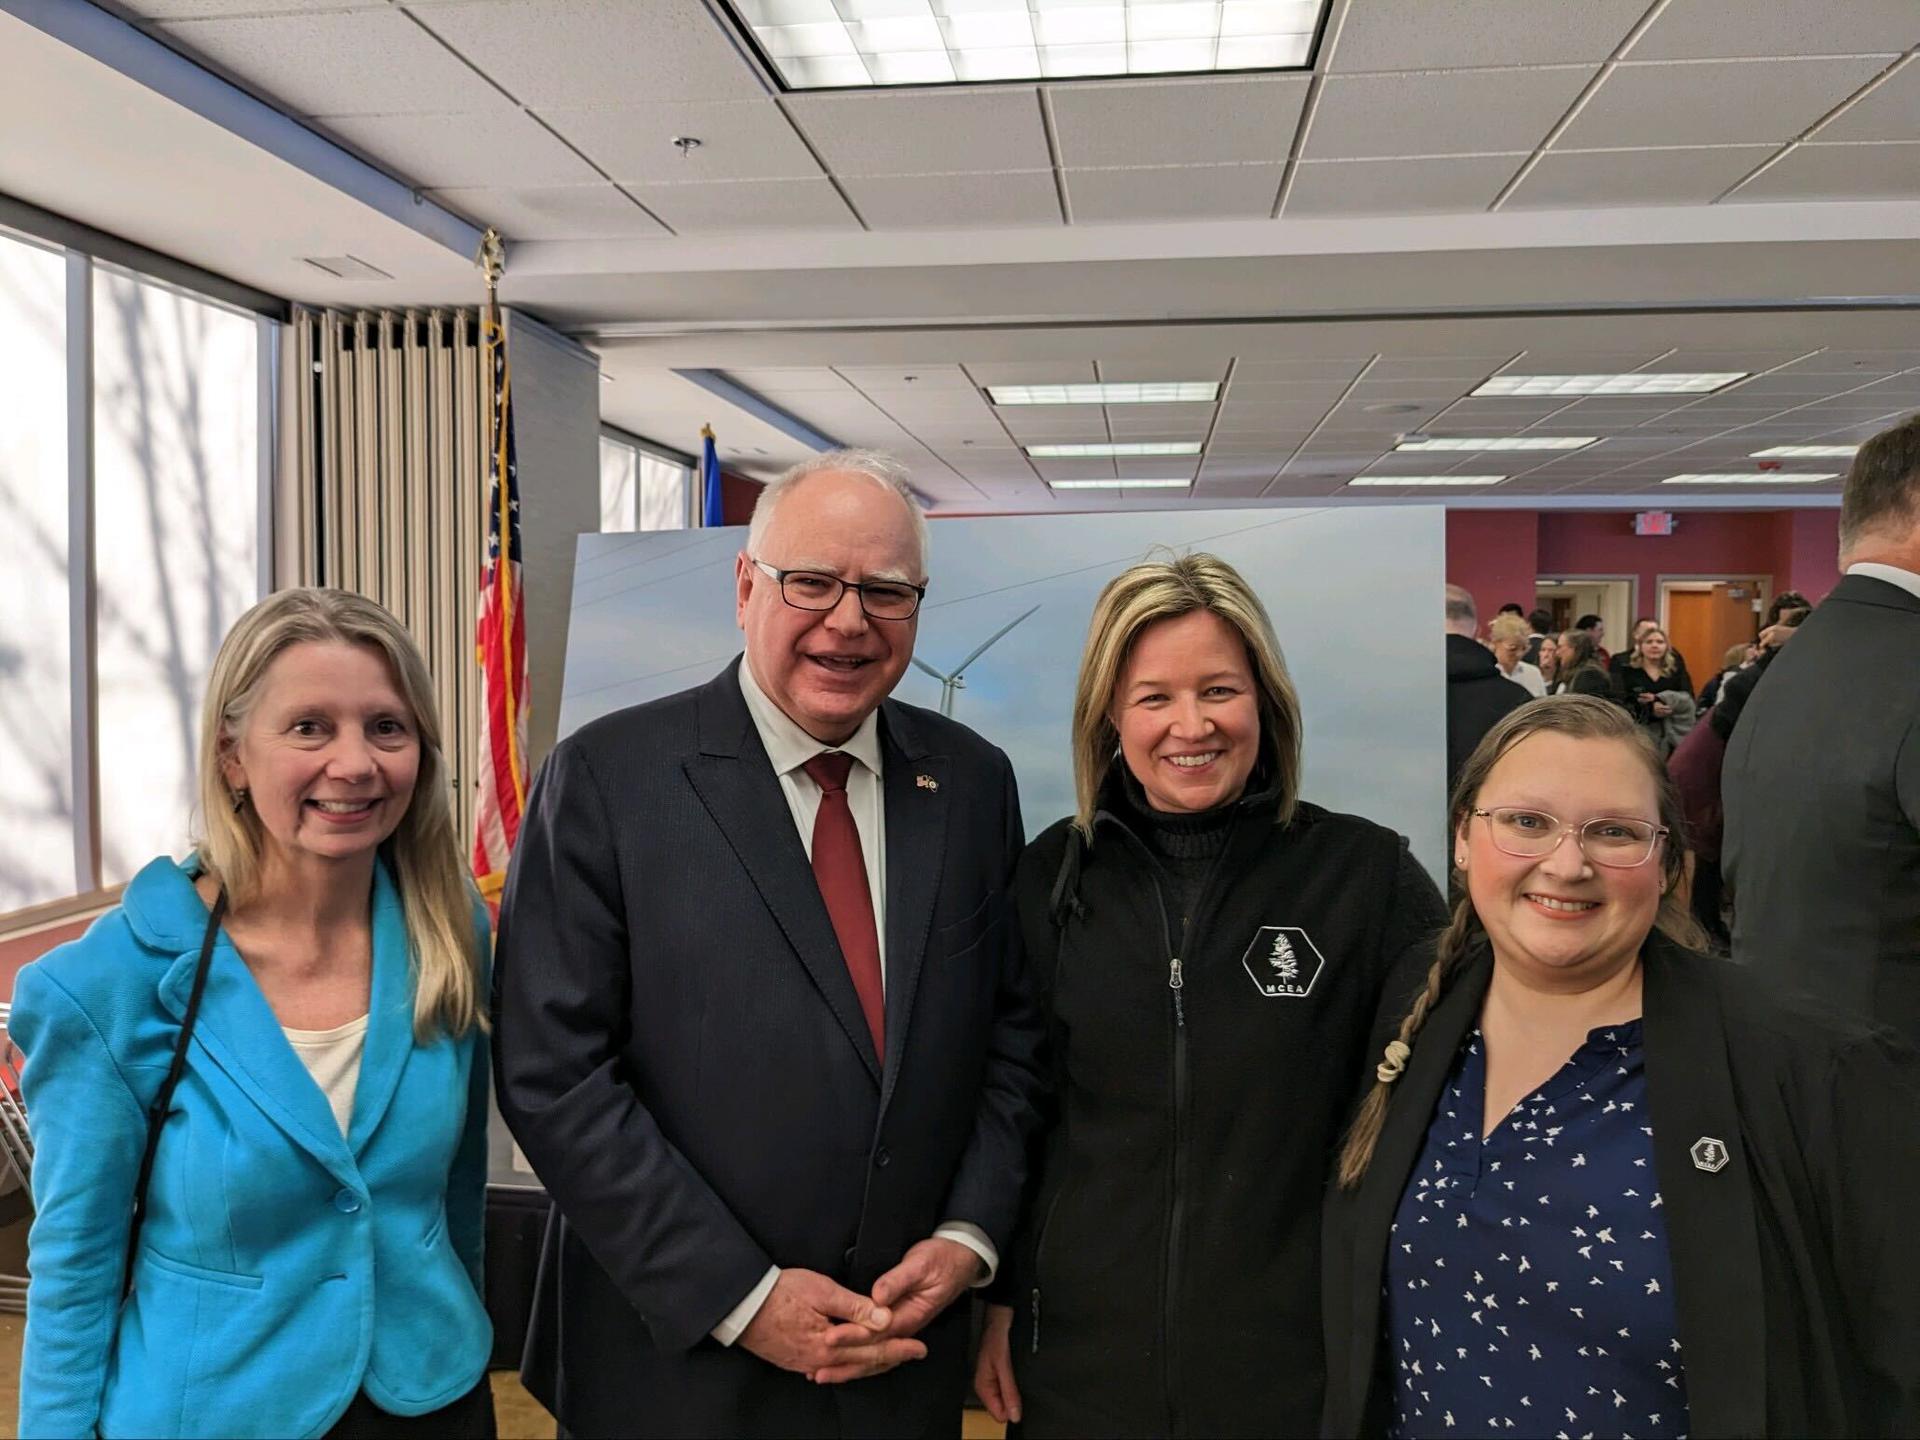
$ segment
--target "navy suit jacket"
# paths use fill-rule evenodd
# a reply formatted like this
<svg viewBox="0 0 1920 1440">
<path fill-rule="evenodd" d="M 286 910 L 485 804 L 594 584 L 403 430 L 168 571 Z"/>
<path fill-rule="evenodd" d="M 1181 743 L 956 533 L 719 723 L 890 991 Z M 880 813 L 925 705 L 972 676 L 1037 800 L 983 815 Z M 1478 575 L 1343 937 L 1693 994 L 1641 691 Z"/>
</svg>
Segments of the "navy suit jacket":
<svg viewBox="0 0 1920 1440">
<path fill-rule="evenodd" d="M 1003 754 L 955 721 L 889 700 L 881 706 L 886 846 L 886 1057 L 877 1056 L 798 832 L 739 688 L 737 661 L 705 686 L 593 721 L 557 747 L 535 781 L 507 883 L 497 951 L 494 1042 L 500 1110 L 557 1205 L 543 1254 L 525 1369 L 528 1384 L 572 1434 L 957 1434 L 965 1387 L 966 1305 L 956 1305 L 925 1331 L 929 1357 L 868 1380 L 822 1388 L 708 1336 L 772 1265 L 817 1270 L 860 1292 L 946 1219 L 974 1222 L 1005 1252 L 1024 1180 L 1026 1139 L 1035 1122 L 1041 1025 L 1028 988 L 1009 886 L 1023 839 L 1012 769 Z"/>
</svg>

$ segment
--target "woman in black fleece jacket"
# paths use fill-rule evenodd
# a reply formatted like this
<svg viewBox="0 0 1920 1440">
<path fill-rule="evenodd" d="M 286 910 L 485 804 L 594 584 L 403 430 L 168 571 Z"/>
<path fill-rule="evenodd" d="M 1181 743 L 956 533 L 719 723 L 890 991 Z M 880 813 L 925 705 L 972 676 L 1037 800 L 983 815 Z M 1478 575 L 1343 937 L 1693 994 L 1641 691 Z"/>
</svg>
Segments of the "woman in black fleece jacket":
<svg viewBox="0 0 1920 1440">
<path fill-rule="evenodd" d="M 1437 890 L 1392 830 L 1298 801 L 1300 712 L 1264 610 L 1239 574 L 1209 555 L 1136 565 L 1107 586 L 1095 608 L 1075 703 L 1076 816 L 1052 826 L 1024 852 L 1014 887 L 1030 963 L 1048 1015 L 1054 1110 L 1039 1143 L 1025 1218 L 997 1282 L 975 1383 L 992 1411 L 1028 1435 L 1306 1435 L 1317 1425 L 1323 1385 L 1318 1288 L 1320 1202 L 1349 1097 L 1350 1068 L 1378 1048 L 1378 1011 L 1402 1009 L 1444 915 Z"/>
</svg>

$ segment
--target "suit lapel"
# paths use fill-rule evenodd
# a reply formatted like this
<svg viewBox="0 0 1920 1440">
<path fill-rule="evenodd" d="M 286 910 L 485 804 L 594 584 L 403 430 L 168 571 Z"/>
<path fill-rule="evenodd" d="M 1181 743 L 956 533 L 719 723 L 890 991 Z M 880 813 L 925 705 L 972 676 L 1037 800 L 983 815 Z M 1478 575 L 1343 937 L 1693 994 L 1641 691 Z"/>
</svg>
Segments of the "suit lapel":
<svg viewBox="0 0 1920 1440">
<path fill-rule="evenodd" d="M 1426 1135 L 1436 1105 L 1461 1044 L 1477 1019 L 1491 975 L 1491 961 L 1483 954 L 1467 962 L 1425 1021 L 1405 1070 L 1397 1082 L 1371 1164 L 1355 1198 L 1352 1223 L 1352 1368 L 1346 1378 L 1351 1416 L 1365 1416 L 1380 1340 L 1382 1282 L 1391 1226 Z"/>
<path fill-rule="evenodd" d="M 371 915 L 372 955 L 369 1018 L 348 1137 L 350 1149 L 358 1156 L 388 1110 L 413 1048 L 414 995 L 413 958 L 401 900 L 384 859 L 376 866 Z"/>
<path fill-rule="evenodd" d="M 886 846 L 886 1062 L 883 1082 L 882 1115 L 900 1070 L 943 868 L 951 790 L 947 757 L 926 754 L 908 714 L 890 701 L 881 710 L 886 773 L 883 782 Z"/>
<path fill-rule="evenodd" d="M 876 1085 L 880 1082 L 880 1064 L 830 918 L 794 824 L 793 817 L 739 689 L 737 662 L 702 690 L 698 704 L 702 752 L 683 763 L 688 779 L 849 1039 Z"/>
<path fill-rule="evenodd" d="M 1656 935 L 1648 943 L 1645 970 L 1645 1045 L 1656 1171 L 1664 1204 L 1693 1433 L 1704 1436 L 1760 1434 L 1766 1432 L 1765 1313 L 1752 1173 L 1732 1088 L 1722 998 L 1712 980 L 1711 961 L 1690 957 Z"/>
<path fill-rule="evenodd" d="M 265 1115 L 344 1184 L 359 1184 L 358 1171 L 327 1100 L 293 1050 L 246 964 L 223 931 L 214 947 L 193 1040 Z M 198 945 L 171 964 L 158 990 L 161 1003 L 177 1021 L 183 1018 L 199 955 Z"/>
</svg>

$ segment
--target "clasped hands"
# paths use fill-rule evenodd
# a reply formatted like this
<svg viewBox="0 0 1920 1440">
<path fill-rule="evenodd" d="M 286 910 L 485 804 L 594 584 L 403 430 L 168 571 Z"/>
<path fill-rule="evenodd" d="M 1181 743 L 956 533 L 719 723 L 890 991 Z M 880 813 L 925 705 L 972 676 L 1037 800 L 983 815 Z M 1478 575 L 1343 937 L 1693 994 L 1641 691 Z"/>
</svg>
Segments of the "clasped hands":
<svg viewBox="0 0 1920 1440">
<path fill-rule="evenodd" d="M 876 1279 L 871 1295 L 859 1295 L 815 1271 L 782 1268 L 771 1292 L 740 1337 L 739 1344 L 771 1364 L 803 1374 L 814 1383 L 839 1383 L 871 1376 L 926 1356 L 926 1345 L 914 1337 L 980 1276 L 981 1258 L 967 1246 L 935 1236 L 913 1245 L 895 1266 Z"/>
</svg>

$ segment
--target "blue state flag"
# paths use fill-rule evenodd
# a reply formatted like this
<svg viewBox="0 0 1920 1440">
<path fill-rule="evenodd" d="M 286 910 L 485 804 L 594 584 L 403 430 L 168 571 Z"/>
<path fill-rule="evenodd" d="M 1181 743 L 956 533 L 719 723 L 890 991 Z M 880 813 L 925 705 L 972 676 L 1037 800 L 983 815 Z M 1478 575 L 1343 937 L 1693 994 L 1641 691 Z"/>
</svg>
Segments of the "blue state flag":
<svg viewBox="0 0 1920 1440">
<path fill-rule="evenodd" d="M 703 440 L 700 467 L 702 506 L 701 523 L 703 527 L 718 527 L 724 524 L 723 511 L 721 469 L 717 456 L 714 434 L 710 426 L 703 426 L 702 433 Z"/>
</svg>

